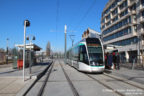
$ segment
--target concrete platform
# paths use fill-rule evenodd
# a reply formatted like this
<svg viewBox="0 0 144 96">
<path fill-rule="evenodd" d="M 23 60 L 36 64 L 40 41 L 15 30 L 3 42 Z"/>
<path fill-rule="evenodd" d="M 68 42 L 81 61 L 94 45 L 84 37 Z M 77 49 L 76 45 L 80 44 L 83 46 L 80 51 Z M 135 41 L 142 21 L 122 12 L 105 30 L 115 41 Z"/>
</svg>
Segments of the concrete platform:
<svg viewBox="0 0 144 96">
<path fill-rule="evenodd" d="M 144 70 L 132 70 L 128 68 L 121 67 L 120 70 L 111 70 L 110 69 L 109 74 L 121 77 L 135 82 L 142 84 L 144 84 Z M 107 73 L 107 72 L 106 71 L 106 73 Z"/>
<path fill-rule="evenodd" d="M 23 80 L 23 70 L 14 69 L 13 70 L 11 66 L 7 67 L 1 67 L 0 70 L 0 96 L 21 96 L 21 93 L 29 87 L 42 72 L 47 68 L 48 64 L 50 64 L 50 61 L 49 63 L 47 62 L 43 63 L 36 64 L 35 66 L 32 66 L 32 70 L 31 79 L 30 78 L 29 72 L 29 68 L 26 68 L 25 71 L 25 83 Z"/>
</svg>

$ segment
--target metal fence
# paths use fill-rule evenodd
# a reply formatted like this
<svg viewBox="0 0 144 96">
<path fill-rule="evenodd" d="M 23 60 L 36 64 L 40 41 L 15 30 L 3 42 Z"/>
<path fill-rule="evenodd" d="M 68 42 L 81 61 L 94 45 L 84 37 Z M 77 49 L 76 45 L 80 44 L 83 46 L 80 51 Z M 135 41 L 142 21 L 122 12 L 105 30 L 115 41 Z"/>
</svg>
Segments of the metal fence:
<svg viewBox="0 0 144 96">
<path fill-rule="evenodd" d="M 128 59 L 122 58 L 120 60 L 120 66 L 128 68 L 134 70 L 132 69 L 137 69 L 144 70 L 144 61 L 140 60 L 135 59 L 137 58 L 132 59 Z"/>
</svg>

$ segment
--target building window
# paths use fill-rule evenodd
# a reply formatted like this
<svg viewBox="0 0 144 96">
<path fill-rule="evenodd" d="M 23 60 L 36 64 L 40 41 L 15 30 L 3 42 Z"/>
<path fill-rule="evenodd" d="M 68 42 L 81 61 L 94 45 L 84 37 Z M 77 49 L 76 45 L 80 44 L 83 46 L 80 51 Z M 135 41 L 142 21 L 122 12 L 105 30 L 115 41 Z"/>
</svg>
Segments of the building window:
<svg viewBox="0 0 144 96">
<path fill-rule="evenodd" d="M 103 25 L 102 28 L 103 30 L 105 27 L 105 25 Z"/>
<path fill-rule="evenodd" d="M 136 21 L 137 17 L 136 19 L 136 15 L 133 16 L 134 21 Z"/>
<path fill-rule="evenodd" d="M 131 23 L 131 17 L 129 15 L 129 17 L 125 19 L 120 22 L 119 22 L 111 27 L 104 31 L 103 32 L 104 35 L 109 33 L 119 28 L 120 28 L 125 25 L 129 23 Z"/>
<path fill-rule="evenodd" d="M 102 23 L 105 23 L 105 19 L 104 20 L 103 18 Z"/>
<path fill-rule="evenodd" d="M 144 24 L 143 22 L 142 27 L 144 30 Z"/>
<path fill-rule="evenodd" d="M 127 13 L 128 15 L 128 9 L 127 9 L 119 15 L 121 16 L 119 17 L 122 17 L 126 15 Z"/>
<path fill-rule="evenodd" d="M 118 16 L 117 16 L 111 21 L 114 22 L 118 20 Z"/>
<path fill-rule="evenodd" d="M 141 13 L 143 18 L 144 18 L 144 11 L 141 12 L 143 13 Z"/>
<path fill-rule="evenodd" d="M 112 43 L 112 45 L 124 46 L 137 43 L 138 42 L 138 38 L 136 37 L 132 37 L 134 38 L 131 38 L 124 40 Z"/>
<path fill-rule="evenodd" d="M 144 0 L 141 0 L 141 4 L 144 5 Z"/>
<path fill-rule="evenodd" d="M 137 30 L 137 26 L 135 24 L 134 29 L 136 32 Z"/>
<path fill-rule="evenodd" d="M 109 26 L 111 24 L 110 20 L 107 24 L 106 22 L 106 26 Z"/>
<path fill-rule="evenodd" d="M 106 18 L 107 20 L 111 18 L 110 15 L 110 13 Z"/>
<path fill-rule="evenodd" d="M 127 6 L 127 0 L 123 2 L 120 6 L 120 8 L 121 10 Z"/>
<path fill-rule="evenodd" d="M 128 34 L 132 32 L 132 30 L 130 26 L 128 29 Z"/>
<path fill-rule="evenodd" d="M 136 10 L 136 4 L 135 4 L 131 7 L 130 8 L 131 12 L 132 10 Z"/>
<path fill-rule="evenodd" d="M 131 33 L 131 27 L 127 27 L 129 28 L 126 28 L 116 33 L 111 35 L 104 38 L 103 39 L 104 41 L 108 41 L 122 36 L 127 35 Z"/>
<path fill-rule="evenodd" d="M 113 16 L 118 13 L 117 7 L 112 13 Z"/>
</svg>

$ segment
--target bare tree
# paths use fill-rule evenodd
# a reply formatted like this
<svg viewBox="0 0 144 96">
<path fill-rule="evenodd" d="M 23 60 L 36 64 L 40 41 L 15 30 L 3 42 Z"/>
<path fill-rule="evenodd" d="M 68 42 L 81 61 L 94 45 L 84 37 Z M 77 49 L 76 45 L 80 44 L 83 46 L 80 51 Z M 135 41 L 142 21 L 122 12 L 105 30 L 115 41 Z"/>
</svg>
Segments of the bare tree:
<svg viewBox="0 0 144 96">
<path fill-rule="evenodd" d="M 50 46 L 50 42 L 48 42 L 46 48 L 46 56 L 50 56 L 51 47 Z"/>
<path fill-rule="evenodd" d="M 0 48 L 0 52 L 4 52 L 6 51 L 2 48 Z"/>
</svg>

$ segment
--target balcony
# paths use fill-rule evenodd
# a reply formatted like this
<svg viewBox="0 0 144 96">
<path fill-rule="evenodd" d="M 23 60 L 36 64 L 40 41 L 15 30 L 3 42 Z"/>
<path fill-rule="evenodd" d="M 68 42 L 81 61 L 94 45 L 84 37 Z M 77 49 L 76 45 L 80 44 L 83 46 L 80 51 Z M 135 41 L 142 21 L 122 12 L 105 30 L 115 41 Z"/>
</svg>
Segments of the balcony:
<svg viewBox="0 0 144 96">
<path fill-rule="evenodd" d="M 121 0 L 121 1 L 116 4 L 120 5 L 126 0 Z"/>
<path fill-rule="evenodd" d="M 118 2 L 117 5 L 119 6 L 121 3 L 122 2 Z"/>
<path fill-rule="evenodd" d="M 141 4 L 139 8 L 140 8 L 140 11 L 143 11 L 144 9 L 144 4 Z"/>
<path fill-rule="evenodd" d="M 140 19 L 140 23 L 144 23 L 144 16 L 141 16 Z"/>
<path fill-rule="evenodd" d="M 135 19 L 132 19 L 132 24 L 136 25 L 137 23 Z"/>
<path fill-rule="evenodd" d="M 142 40 L 141 42 L 144 47 L 144 41 Z"/>
<path fill-rule="evenodd" d="M 117 16 L 119 15 L 117 14 L 115 14 L 111 16 L 111 19 L 113 19 Z"/>
<path fill-rule="evenodd" d="M 136 10 L 132 10 L 131 12 L 132 14 L 136 14 Z"/>
<path fill-rule="evenodd" d="M 141 28 L 140 32 L 141 30 L 141 34 L 144 34 L 144 28 Z"/>
<path fill-rule="evenodd" d="M 131 0 L 130 2 L 129 0 L 128 7 L 130 7 L 137 2 L 135 1 L 137 0 Z"/>
</svg>

